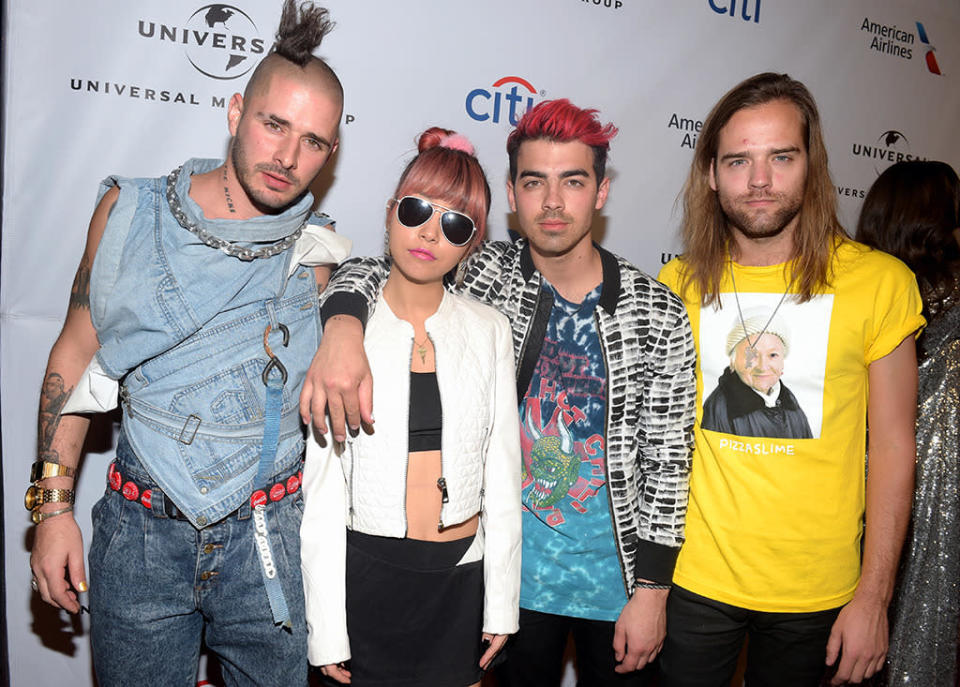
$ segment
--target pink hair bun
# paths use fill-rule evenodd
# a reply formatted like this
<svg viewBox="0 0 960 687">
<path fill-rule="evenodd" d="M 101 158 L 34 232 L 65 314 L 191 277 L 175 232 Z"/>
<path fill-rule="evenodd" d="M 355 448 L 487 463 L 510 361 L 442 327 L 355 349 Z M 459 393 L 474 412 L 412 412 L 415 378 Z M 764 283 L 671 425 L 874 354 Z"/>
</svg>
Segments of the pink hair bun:
<svg viewBox="0 0 960 687">
<path fill-rule="evenodd" d="M 442 137 L 437 146 L 460 151 L 475 157 L 475 151 L 474 147 L 466 137 L 458 133 L 453 133 Z"/>
</svg>

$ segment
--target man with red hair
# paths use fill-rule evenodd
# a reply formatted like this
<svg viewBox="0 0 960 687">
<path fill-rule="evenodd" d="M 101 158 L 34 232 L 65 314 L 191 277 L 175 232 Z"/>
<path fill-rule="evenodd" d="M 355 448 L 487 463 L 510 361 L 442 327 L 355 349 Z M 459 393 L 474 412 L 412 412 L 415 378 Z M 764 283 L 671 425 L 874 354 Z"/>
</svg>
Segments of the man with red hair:
<svg viewBox="0 0 960 687">
<path fill-rule="evenodd" d="M 507 660 L 499 676 L 503 686 L 560 684 L 566 639 L 573 633 L 582 685 L 645 685 L 650 671 L 639 671 L 655 658 L 664 640 L 666 599 L 683 531 L 695 393 L 693 340 L 682 303 L 666 287 L 591 241 L 594 213 L 604 207 L 611 183 L 604 173 L 610 141 L 618 129 L 600 123 L 595 110 L 577 108 L 565 99 L 543 102 L 525 114 L 507 140 L 510 168 L 507 195 L 525 237 L 515 242 L 486 242 L 469 260 L 450 287 L 495 306 L 511 320 L 515 347 L 523 461 L 523 534 L 520 630 L 507 646 Z M 383 258 L 350 263 L 333 277 L 323 309 L 327 329 L 301 398 L 301 412 L 325 432 L 324 405 L 329 404 L 335 438 L 345 438 L 344 420 L 353 429 L 372 420 L 369 393 L 371 381 L 363 354 L 361 325 L 387 271 Z"/>
</svg>

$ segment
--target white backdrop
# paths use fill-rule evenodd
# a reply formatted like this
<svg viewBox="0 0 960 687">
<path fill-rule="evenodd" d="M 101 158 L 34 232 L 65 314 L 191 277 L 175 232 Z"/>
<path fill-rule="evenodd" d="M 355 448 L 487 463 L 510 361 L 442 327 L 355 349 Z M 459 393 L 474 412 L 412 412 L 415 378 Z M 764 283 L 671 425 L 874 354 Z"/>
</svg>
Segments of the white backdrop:
<svg viewBox="0 0 960 687">
<path fill-rule="evenodd" d="M 851 228 L 866 189 L 896 155 L 940 159 L 960 167 L 960 3 L 954 1 L 826 0 L 488 0 L 481 3 L 458 0 L 327 0 L 338 26 L 320 51 L 342 78 L 347 93 L 340 150 L 322 177 L 322 208 L 338 219 L 338 230 L 354 239 L 355 255 L 378 252 L 382 244 L 383 206 L 422 129 L 437 123 L 471 137 L 495 189 L 490 225 L 493 238 L 504 238 L 509 222 L 503 188 L 506 172 L 505 139 L 512 100 L 520 109 L 546 98 L 569 97 L 578 105 L 595 107 L 621 128 L 610 158 L 612 194 L 596 229 L 601 242 L 653 274 L 676 248 L 677 195 L 686 173 L 699 122 L 719 96 L 742 78 L 760 71 L 785 71 L 808 84 L 820 105 L 843 220 Z M 36 406 L 47 354 L 61 324 L 99 180 L 110 173 L 157 177 L 191 156 L 223 157 L 227 139 L 225 103 L 273 38 L 280 0 L 230 0 L 234 4 L 208 5 L 196 0 L 87 0 L 73 3 L 3 0 L 6 18 L 2 254 L 0 258 L 0 367 L 5 506 L 7 616 L 12 684 L 51 685 L 91 683 L 86 616 L 73 620 L 44 606 L 29 590 L 29 528 L 20 500 L 35 453 Z M 89 507 L 102 492 L 112 427 L 108 417 L 91 439 L 78 499 L 78 520 L 89 538 Z"/>
</svg>

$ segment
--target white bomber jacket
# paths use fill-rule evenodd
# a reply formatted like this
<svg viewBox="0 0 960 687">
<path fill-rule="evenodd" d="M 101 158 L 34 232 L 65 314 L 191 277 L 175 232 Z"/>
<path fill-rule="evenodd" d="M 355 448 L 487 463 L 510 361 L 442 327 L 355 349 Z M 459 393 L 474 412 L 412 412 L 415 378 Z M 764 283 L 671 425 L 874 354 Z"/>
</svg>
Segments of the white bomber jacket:
<svg viewBox="0 0 960 687">
<path fill-rule="evenodd" d="M 434 347 L 442 411 L 442 472 L 449 500 L 441 506 L 442 527 L 458 524 L 481 512 L 480 529 L 464 561 L 483 557 L 485 590 L 483 632 L 510 634 L 518 630 L 521 535 L 521 456 L 512 337 L 508 319 L 490 307 L 446 291 L 437 312 L 426 320 L 425 327 Z M 378 536 L 404 537 L 407 529 L 405 506 L 408 435 L 410 366 L 415 338 L 412 325 L 396 317 L 381 295 L 365 332 L 364 346 L 374 380 L 373 404 L 376 420 L 373 434 L 361 433 L 343 446 L 334 446 L 328 434 L 325 447 L 314 440 L 308 442 L 303 478 L 305 505 L 301 531 L 301 556 L 305 594 L 309 660 L 314 666 L 336 663 L 350 658 L 345 609 L 346 528 Z"/>
</svg>

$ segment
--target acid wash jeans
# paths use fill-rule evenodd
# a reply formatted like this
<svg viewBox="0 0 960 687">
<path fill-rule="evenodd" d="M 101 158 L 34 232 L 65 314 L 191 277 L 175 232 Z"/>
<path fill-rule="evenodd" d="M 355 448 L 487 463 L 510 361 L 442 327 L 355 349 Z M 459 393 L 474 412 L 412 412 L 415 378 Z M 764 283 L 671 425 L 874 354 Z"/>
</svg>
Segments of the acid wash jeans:
<svg viewBox="0 0 960 687">
<path fill-rule="evenodd" d="M 116 470 L 139 486 L 154 489 L 150 509 L 109 487 L 93 509 L 93 536 L 89 554 L 91 625 L 95 669 L 100 687 L 127 686 L 141 682 L 168 687 L 195 687 L 201 640 L 218 656 L 226 685 L 305 685 L 307 680 L 306 633 L 299 551 L 299 531 L 303 508 L 301 491 L 274 502 L 268 498 L 266 509 L 273 557 L 291 615 L 290 630 L 273 624 L 254 539 L 249 500 L 239 510 L 219 522 L 199 530 L 185 520 L 167 517 L 162 495 L 121 435 L 117 451 Z M 287 480 L 287 474 L 274 476 L 273 483 Z"/>
</svg>

